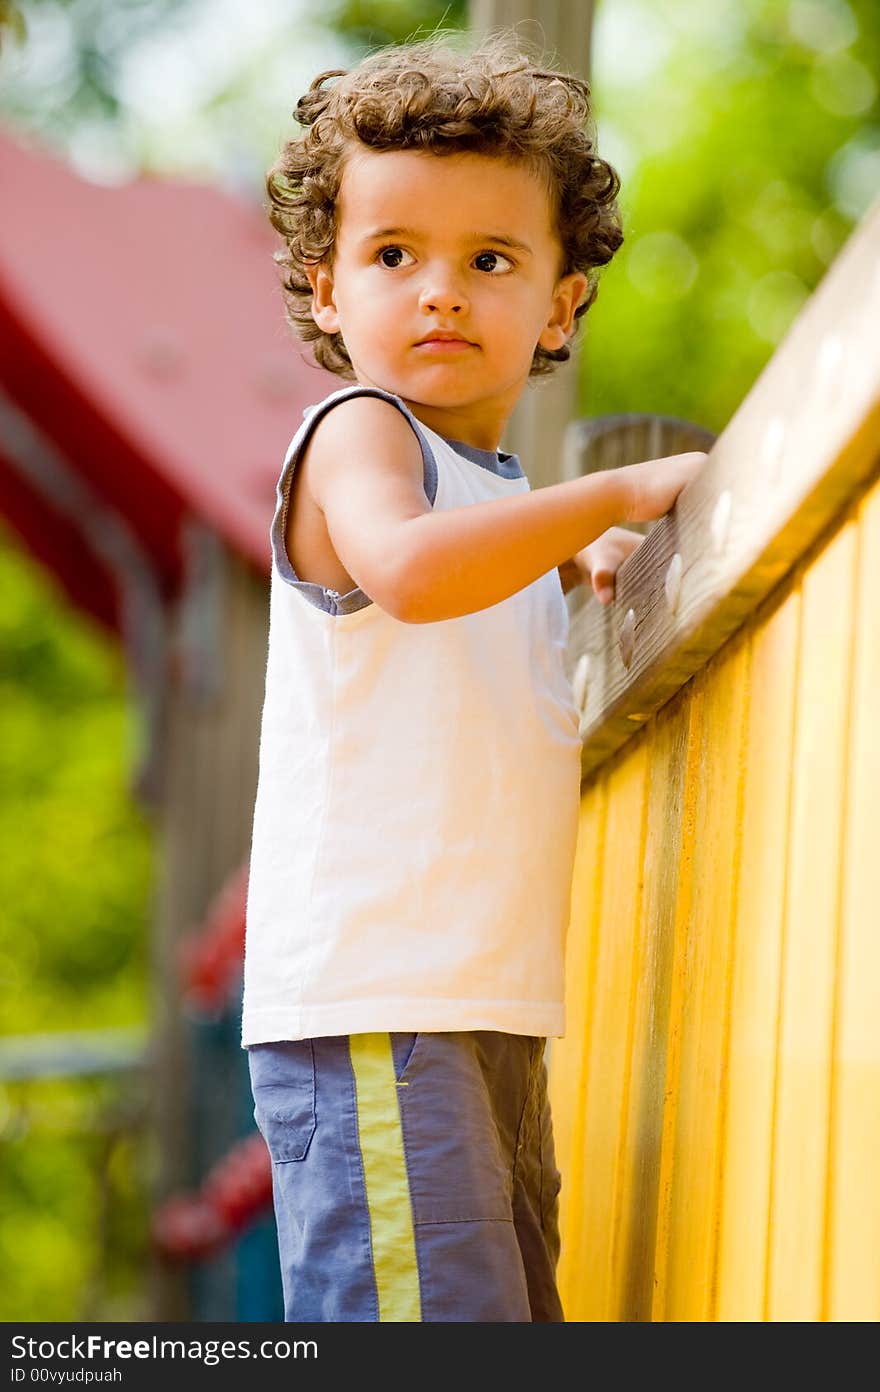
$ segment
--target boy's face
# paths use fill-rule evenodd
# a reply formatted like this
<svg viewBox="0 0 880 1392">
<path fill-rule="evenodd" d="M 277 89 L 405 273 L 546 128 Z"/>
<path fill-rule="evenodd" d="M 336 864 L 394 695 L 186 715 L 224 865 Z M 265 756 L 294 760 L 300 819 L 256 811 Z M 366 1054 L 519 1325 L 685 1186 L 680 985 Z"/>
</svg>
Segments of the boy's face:
<svg viewBox="0 0 880 1392">
<path fill-rule="evenodd" d="M 358 381 L 399 395 L 422 421 L 441 433 L 492 450 L 527 380 L 536 344 L 558 350 L 571 334 L 575 310 L 588 284 L 582 273 L 559 277 L 563 251 L 554 228 L 548 186 L 525 165 L 471 153 L 438 156 L 429 152 L 373 150 L 357 146 L 346 160 L 337 210 L 337 236 L 333 265 L 307 268 L 313 291 L 313 317 L 322 330 L 342 333 Z M 431 340 L 432 332 L 461 335 L 458 342 Z"/>
</svg>

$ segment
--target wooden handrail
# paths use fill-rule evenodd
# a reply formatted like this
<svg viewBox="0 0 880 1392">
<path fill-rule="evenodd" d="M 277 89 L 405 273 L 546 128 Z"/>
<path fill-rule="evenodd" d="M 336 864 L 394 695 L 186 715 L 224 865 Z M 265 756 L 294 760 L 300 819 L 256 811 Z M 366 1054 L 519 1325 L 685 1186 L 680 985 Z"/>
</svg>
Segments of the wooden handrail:
<svg viewBox="0 0 880 1392">
<path fill-rule="evenodd" d="M 880 466 L 880 202 L 864 218 L 710 452 L 706 466 L 617 573 L 615 601 L 602 607 L 581 586 L 572 599 L 568 666 L 581 708 L 582 776 L 589 777 L 719 649 L 821 535 L 839 511 L 874 477 Z"/>
</svg>

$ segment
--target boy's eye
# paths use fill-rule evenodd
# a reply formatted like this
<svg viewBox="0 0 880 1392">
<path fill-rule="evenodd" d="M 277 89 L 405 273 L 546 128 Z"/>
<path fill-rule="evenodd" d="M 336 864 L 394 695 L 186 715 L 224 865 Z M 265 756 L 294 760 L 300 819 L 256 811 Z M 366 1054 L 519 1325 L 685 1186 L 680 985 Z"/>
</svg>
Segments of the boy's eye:
<svg viewBox="0 0 880 1392">
<path fill-rule="evenodd" d="M 399 268 L 403 263 L 403 259 L 410 254 L 398 246 L 388 246 L 379 251 L 379 258 L 381 262 L 386 268 L 393 269 Z"/>
<path fill-rule="evenodd" d="M 493 251 L 485 251 L 478 254 L 475 259 L 475 263 L 479 269 L 490 273 L 497 270 L 504 270 L 510 268 L 512 264 L 508 258 L 500 253 Z M 480 262 L 489 262 L 493 264 L 479 265 Z M 497 263 L 504 263 L 502 266 Z"/>
</svg>

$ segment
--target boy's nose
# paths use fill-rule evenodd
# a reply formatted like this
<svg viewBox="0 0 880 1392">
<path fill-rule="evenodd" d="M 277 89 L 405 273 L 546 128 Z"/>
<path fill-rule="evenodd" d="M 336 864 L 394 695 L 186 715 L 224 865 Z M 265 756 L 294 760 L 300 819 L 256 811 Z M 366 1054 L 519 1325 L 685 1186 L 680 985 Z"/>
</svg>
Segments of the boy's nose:
<svg viewBox="0 0 880 1392">
<path fill-rule="evenodd" d="M 426 286 L 420 294 L 419 301 L 420 307 L 426 312 L 449 313 L 456 313 L 463 312 L 467 307 L 467 302 L 460 288 L 443 285 L 435 280 L 432 285 Z"/>
</svg>

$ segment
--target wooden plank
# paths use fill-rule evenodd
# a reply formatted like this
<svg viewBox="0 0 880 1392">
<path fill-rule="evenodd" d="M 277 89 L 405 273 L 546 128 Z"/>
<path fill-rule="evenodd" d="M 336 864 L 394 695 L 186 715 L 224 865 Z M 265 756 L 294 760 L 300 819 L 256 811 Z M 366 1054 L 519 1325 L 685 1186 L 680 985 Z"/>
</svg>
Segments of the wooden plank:
<svg viewBox="0 0 880 1392">
<path fill-rule="evenodd" d="M 640 911 L 642 836 L 639 831 L 644 815 L 647 768 L 647 744 L 642 742 L 611 772 L 603 869 L 592 1026 L 587 1067 L 588 1079 L 583 1144 L 585 1179 L 581 1221 L 569 1230 L 582 1265 L 572 1318 L 593 1321 L 610 1319 L 610 1266 L 613 1217 L 618 1202 L 620 1141 L 629 1077 L 633 953 Z"/>
<path fill-rule="evenodd" d="M 583 1256 L 570 1237 L 581 1228 L 587 1162 L 583 1148 L 584 1119 L 589 1079 L 587 1067 L 591 1035 L 607 807 L 607 778 L 596 778 L 582 797 L 572 890 L 572 908 L 566 948 L 566 1035 L 550 1042 L 548 1080 L 557 1164 L 562 1177 L 559 1218 L 561 1239 L 558 1284 L 567 1319 L 577 1307 Z"/>
<path fill-rule="evenodd" d="M 591 670 L 581 722 L 585 776 L 605 760 L 706 661 L 746 619 L 878 469 L 877 447 L 880 413 L 880 203 L 859 226 L 710 453 L 706 467 L 618 571 L 615 602 L 602 607 L 582 589 L 580 608 L 571 616 L 572 667 L 586 654 Z M 621 640 L 632 630 L 630 665 L 624 665 Z"/>
<path fill-rule="evenodd" d="M 696 679 L 688 685 L 686 694 L 687 736 L 682 793 L 682 808 L 677 888 L 674 908 L 670 990 L 667 1024 L 665 1079 L 657 1188 L 657 1203 L 650 1310 L 651 1321 L 662 1321 L 665 1317 L 667 1281 L 671 1235 L 672 1198 L 684 1011 L 686 998 L 688 955 L 688 935 L 693 885 L 692 863 L 698 831 L 700 770 L 702 756 L 704 688 Z"/>
<path fill-rule="evenodd" d="M 628 1115 L 625 1120 L 619 1219 L 612 1254 L 612 1275 L 615 1291 L 615 1318 L 627 1321 L 649 1321 L 652 1309 L 662 1135 L 667 1087 L 666 1076 L 679 872 L 687 810 L 687 754 L 690 724 L 690 709 L 687 688 L 660 713 L 649 732 L 647 818 L 643 866 L 644 892 L 636 969 Z"/>
<path fill-rule="evenodd" d="M 568 479 L 618 468 L 649 458 L 691 451 L 709 451 L 716 437 L 699 425 L 656 413 L 619 413 L 572 422 L 567 429 L 563 467 Z M 577 643 L 569 641 L 565 655 L 566 675 L 572 684 L 576 703 L 581 707 L 580 734 L 584 738 L 589 716 L 588 685 L 596 680 L 599 670 L 586 653 L 579 653 Z M 560 568 L 563 586 L 567 599 L 570 625 L 577 622 L 590 590 L 578 584 L 580 577 L 572 562 Z M 653 523 L 634 523 L 629 529 L 648 535 Z"/>
<path fill-rule="evenodd" d="M 581 341 L 585 327 L 583 319 L 571 346 L 570 360 L 554 369 L 552 375 L 532 379 L 519 400 L 504 433 L 502 448 L 520 454 L 522 465 L 534 489 L 561 481 L 565 429 L 576 413 L 580 375 Z M 470 27 L 478 34 L 501 27 L 515 26 L 523 41 L 532 49 L 544 50 L 546 61 L 585 81 L 589 75 L 594 0 L 577 0 L 548 4 L 548 0 L 469 0 Z"/>
<path fill-rule="evenodd" d="M 799 634 L 800 594 L 796 588 L 768 616 L 758 615 L 753 628 L 748 725 L 744 743 L 745 777 L 733 971 L 725 1136 L 723 1154 L 717 1319 L 725 1321 L 761 1321 L 764 1313 L 779 989 L 788 847 L 792 747 Z"/>
<path fill-rule="evenodd" d="M 858 512 L 859 540 L 850 737 L 846 757 L 848 788 L 842 874 L 841 935 L 833 1067 L 825 1286 L 822 1317 L 848 1321 L 877 1321 L 880 1317 L 880 1053 L 880 940 L 877 929 L 880 906 L 880 856 L 877 852 L 877 830 L 880 825 L 880 726 L 877 703 L 880 686 L 880 652 L 875 615 L 880 595 L 880 488 L 875 487 Z"/>
<path fill-rule="evenodd" d="M 838 922 L 841 839 L 844 807 L 848 709 L 852 669 L 853 605 L 856 553 L 856 524 L 850 519 L 811 563 L 802 580 L 802 628 L 793 760 L 790 841 L 780 1015 L 766 1318 L 785 1321 L 813 1321 L 821 1316 L 831 1074 L 832 1029 Z"/>
<path fill-rule="evenodd" d="M 696 681 L 703 691 L 697 802 L 697 833 L 693 848 L 687 959 L 683 1007 L 664 1310 L 666 1320 L 703 1321 L 711 1314 L 715 1273 L 721 1145 L 723 1131 L 732 932 L 736 906 L 738 831 L 742 818 L 742 756 L 750 655 L 748 642 L 739 637 Z"/>
<path fill-rule="evenodd" d="M 174 632 L 162 725 L 161 804 L 157 818 L 158 867 L 153 936 L 154 1019 L 154 1068 L 150 1103 L 158 1160 L 152 1195 L 157 1202 L 199 1183 L 206 1169 L 240 1132 L 241 1096 L 238 1083 L 246 1077 L 246 1064 L 235 1039 L 236 1087 L 229 1086 L 229 1057 L 216 1055 L 217 1046 L 188 1016 L 179 992 L 179 951 L 181 940 L 198 927 L 215 895 L 248 854 L 257 777 L 259 722 L 264 686 L 269 589 L 242 560 L 207 541 L 190 552 L 186 586 L 173 616 Z M 157 1260 L 152 1263 L 150 1309 L 156 1319 L 187 1319 L 193 1316 L 191 1271 Z M 214 1300 L 231 1309 L 235 1257 L 230 1249 L 202 1268 L 198 1290 L 202 1305 Z M 214 1048 L 213 1065 L 206 1073 L 199 1061 Z"/>
</svg>

